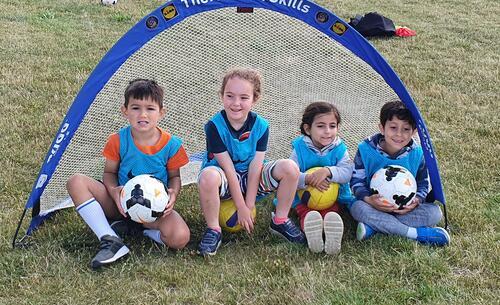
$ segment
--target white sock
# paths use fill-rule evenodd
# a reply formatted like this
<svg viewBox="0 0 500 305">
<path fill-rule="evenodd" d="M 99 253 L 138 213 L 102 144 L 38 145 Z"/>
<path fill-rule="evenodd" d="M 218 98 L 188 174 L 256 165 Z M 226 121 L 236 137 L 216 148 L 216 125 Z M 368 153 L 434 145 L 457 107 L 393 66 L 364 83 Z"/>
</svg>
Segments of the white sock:
<svg viewBox="0 0 500 305">
<path fill-rule="evenodd" d="M 98 238 L 100 240 L 102 236 L 106 235 L 110 235 L 118 237 L 118 235 L 113 231 L 108 222 L 100 204 L 94 199 L 96 198 L 92 198 L 79 205 L 76 209 L 79 214 L 95 234 Z"/>
<path fill-rule="evenodd" d="M 409 227 L 407 233 L 406 232 L 406 237 L 410 238 L 411 239 L 416 240 L 417 238 L 417 229 L 413 227 Z"/>
<path fill-rule="evenodd" d="M 161 239 L 161 235 L 159 230 L 147 229 L 143 231 L 144 236 L 146 236 L 148 237 L 157 243 L 161 245 L 165 245 L 163 241 Z"/>
</svg>

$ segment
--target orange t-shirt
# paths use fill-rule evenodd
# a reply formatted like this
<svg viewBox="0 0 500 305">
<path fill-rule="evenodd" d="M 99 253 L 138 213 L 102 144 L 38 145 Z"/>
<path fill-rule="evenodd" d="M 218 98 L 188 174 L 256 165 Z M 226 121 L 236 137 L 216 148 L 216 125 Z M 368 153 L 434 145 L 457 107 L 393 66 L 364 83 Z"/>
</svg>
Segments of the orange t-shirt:
<svg viewBox="0 0 500 305">
<path fill-rule="evenodd" d="M 113 133 L 115 134 L 110 135 L 104 148 L 103 147 L 102 155 L 107 159 L 120 162 L 120 137 L 118 133 Z M 152 155 L 160 151 L 168 142 L 171 138 L 171 135 L 167 132 L 159 128 L 161 133 L 160 138 L 156 144 L 151 146 L 144 146 L 134 143 L 139 150 L 145 154 Z M 189 161 L 187 154 L 182 144 L 179 149 L 175 155 L 170 158 L 167 162 L 167 170 L 173 170 L 178 169 L 188 163 Z"/>
</svg>

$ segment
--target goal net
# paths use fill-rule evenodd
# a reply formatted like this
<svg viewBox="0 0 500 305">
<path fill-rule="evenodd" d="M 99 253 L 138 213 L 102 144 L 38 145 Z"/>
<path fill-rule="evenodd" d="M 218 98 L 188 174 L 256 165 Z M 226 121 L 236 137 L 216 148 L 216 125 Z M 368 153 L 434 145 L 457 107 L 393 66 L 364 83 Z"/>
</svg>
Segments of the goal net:
<svg viewBox="0 0 500 305">
<path fill-rule="evenodd" d="M 94 71 L 75 100 L 53 142 L 26 208 L 36 207 L 36 217 L 72 205 L 64 185 L 71 175 L 78 172 L 101 180 L 105 160 L 101 153 L 108 136 L 127 124 L 120 112 L 124 90 L 130 80 L 137 78 L 154 78 L 165 90 L 166 117 L 159 123 L 161 127 L 182 139 L 190 158 L 189 164 L 181 169 L 182 184 L 195 183 L 201 161 L 200 157 L 206 146 L 203 126 L 222 106 L 218 96 L 218 92 L 224 72 L 232 67 L 251 67 L 261 72 L 263 79 L 263 97 L 253 109 L 269 121 L 270 131 L 267 159 L 287 158 L 291 151 L 291 140 L 298 135 L 302 112 L 309 103 L 320 100 L 332 102 L 339 108 L 342 119 L 340 135 L 345 141 L 353 156 L 360 141 L 378 130 L 378 113 L 383 103 L 399 99 L 408 105 L 417 120 L 420 137 L 428 161 L 434 188 L 441 187 L 434 156 L 427 131 L 418 111 L 398 77 L 367 41 L 335 15 L 308 1 L 280 1 L 276 0 L 234 1 L 182 0 L 168 2 L 144 18 L 111 49 Z"/>
</svg>

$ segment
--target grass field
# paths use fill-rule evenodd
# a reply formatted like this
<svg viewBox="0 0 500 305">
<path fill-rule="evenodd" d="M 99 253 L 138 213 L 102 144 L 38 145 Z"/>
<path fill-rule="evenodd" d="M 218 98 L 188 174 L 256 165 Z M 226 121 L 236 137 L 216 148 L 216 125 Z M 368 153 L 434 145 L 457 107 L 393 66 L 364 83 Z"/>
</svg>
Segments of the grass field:
<svg viewBox="0 0 500 305">
<path fill-rule="evenodd" d="M 380 39 L 371 41 L 399 75 L 412 95 L 427 123 L 439 161 L 452 229 L 452 244 L 444 248 L 424 247 L 403 238 L 378 236 L 366 242 L 355 241 L 354 223 L 348 219 L 341 254 L 335 257 L 312 254 L 304 248 L 283 243 L 268 234 L 267 226 L 270 207 L 259 210 L 257 230 L 250 238 L 244 234 L 228 237 L 216 256 L 208 261 L 197 257 L 194 251 L 204 226 L 194 186 L 184 190 L 177 207 L 192 229 L 192 241 L 187 249 L 178 252 L 162 249 L 143 239 L 126 239 L 133 253 L 124 261 L 98 272 L 89 270 L 89 263 L 97 248 L 96 239 L 72 209 L 63 211 L 34 235 L 28 249 L 11 249 L 11 242 L 17 223 L 47 150 L 68 107 L 95 66 L 106 52 L 129 28 L 164 1 L 122 0 L 114 7 L 99 6 L 99 0 L 1 0 L 0 5 L 0 109 L 3 116 L 0 122 L 0 209 L 0 304 L 365 304 L 500 304 L 499 222 L 500 216 L 500 7 L 499 1 L 434 1 L 430 0 L 416 1 L 316 1 L 347 20 L 358 13 L 376 11 L 391 18 L 398 25 L 406 26 L 417 31 L 417 37 L 402 39 Z"/>
</svg>

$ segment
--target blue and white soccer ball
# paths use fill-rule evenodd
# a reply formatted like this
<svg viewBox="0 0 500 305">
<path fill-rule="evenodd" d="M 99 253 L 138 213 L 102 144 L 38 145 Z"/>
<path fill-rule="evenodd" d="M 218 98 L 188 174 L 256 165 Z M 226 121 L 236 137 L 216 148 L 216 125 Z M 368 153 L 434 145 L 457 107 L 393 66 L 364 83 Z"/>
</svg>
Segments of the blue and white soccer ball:
<svg viewBox="0 0 500 305">
<path fill-rule="evenodd" d="M 169 196 L 163 183 L 152 175 L 139 175 L 129 180 L 122 189 L 120 196 L 121 205 L 123 209 L 133 221 L 140 223 L 147 223 L 154 222 L 157 218 L 162 216 L 169 200 Z"/>
<path fill-rule="evenodd" d="M 380 194 L 383 198 L 382 200 L 387 204 L 391 204 L 401 209 L 412 201 L 416 194 L 417 187 L 416 180 L 409 170 L 403 167 L 395 165 L 390 165 L 376 171 L 373 175 L 370 182 L 370 188 L 373 194 Z"/>
<path fill-rule="evenodd" d="M 117 0 L 101 0 L 101 2 L 103 5 L 112 6 L 110 5 L 114 5 L 119 1 Z"/>
</svg>

